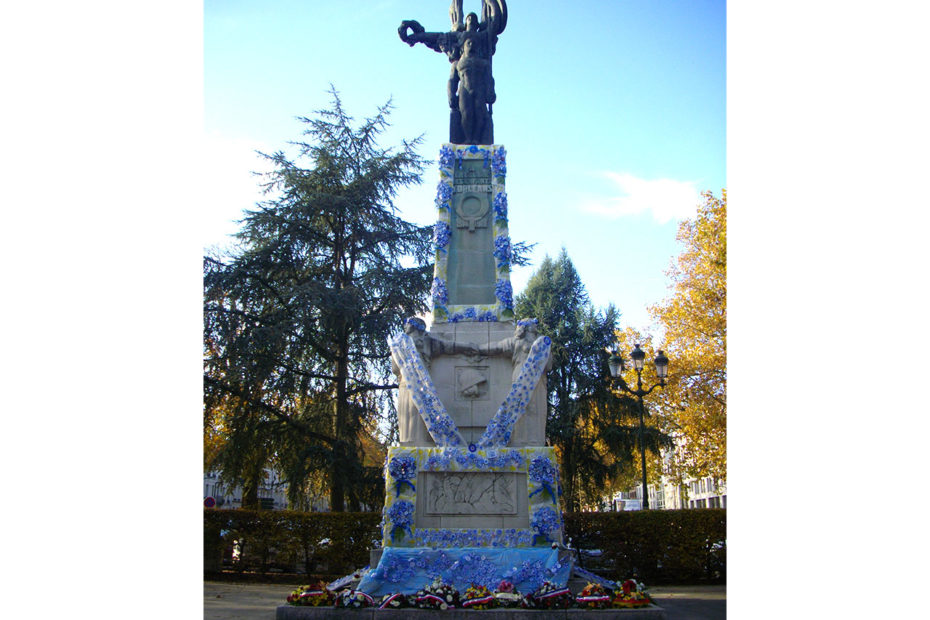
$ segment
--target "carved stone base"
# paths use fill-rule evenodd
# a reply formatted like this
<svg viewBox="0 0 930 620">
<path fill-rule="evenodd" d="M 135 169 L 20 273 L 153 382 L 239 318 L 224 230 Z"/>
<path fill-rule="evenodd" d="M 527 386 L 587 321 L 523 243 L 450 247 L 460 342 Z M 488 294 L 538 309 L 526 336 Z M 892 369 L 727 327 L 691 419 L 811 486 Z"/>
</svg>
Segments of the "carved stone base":
<svg viewBox="0 0 930 620">
<path fill-rule="evenodd" d="M 393 447 L 387 453 L 385 520 L 382 539 L 384 547 L 539 547 L 562 542 L 562 535 L 557 458 L 553 447 L 510 448 L 469 451 L 468 449 Z"/>
<path fill-rule="evenodd" d="M 395 609 L 382 609 L 372 608 L 357 610 L 282 605 L 277 608 L 275 616 L 276 620 L 315 620 L 352 618 L 354 620 L 381 620 L 414 618 L 418 620 L 473 620 L 477 613 L 496 620 L 538 620 L 542 618 L 551 618 L 561 620 L 596 618 L 600 620 L 665 620 L 667 616 L 664 608 L 654 605 L 639 609 L 617 609 L 597 610 L 577 609 L 555 610 L 491 609 L 478 612 L 465 609 L 427 610 L 413 608 Z"/>
</svg>

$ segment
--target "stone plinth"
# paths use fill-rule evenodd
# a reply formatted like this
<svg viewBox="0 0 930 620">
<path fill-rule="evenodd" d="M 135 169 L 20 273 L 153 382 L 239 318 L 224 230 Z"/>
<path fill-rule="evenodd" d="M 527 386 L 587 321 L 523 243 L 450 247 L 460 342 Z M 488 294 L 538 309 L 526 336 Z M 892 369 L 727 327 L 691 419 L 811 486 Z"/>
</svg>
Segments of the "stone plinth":
<svg viewBox="0 0 930 620">
<path fill-rule="evenodd" d="M 329 608 L 282 606 L 277 607 L 275 620 L 308 620 L 341 619 L 351 618 L 355 620 L 402 620 L 410 617 L 419 620 L 473 620 L 476 614 L 496 620 L 536 620 L 542 618 L 562 620 L 581 620 L 591 618 L 602 620 L 665 620 L 666 614 L 664 608 L 654 605 L 638 609 L 618 609 L 596 610 L 578 609 L 556 610 L 491 609 L 478 611 L 461 609 L 435 610 L 425 610 L 413 608 L 395 609 L 385 609 L 369 608 L 357 610 Z"/>
</svg>

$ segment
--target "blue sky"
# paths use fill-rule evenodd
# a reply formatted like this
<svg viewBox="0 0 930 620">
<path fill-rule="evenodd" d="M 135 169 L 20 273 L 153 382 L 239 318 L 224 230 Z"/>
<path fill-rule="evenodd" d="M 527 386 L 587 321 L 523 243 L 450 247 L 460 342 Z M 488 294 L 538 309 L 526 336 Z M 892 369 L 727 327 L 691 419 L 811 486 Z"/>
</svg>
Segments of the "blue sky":
<svg viewBox="0 0 930 620">
<path fill-rule="evenodd" d="M 515 270 L 511 279 L 518 293 L 542 258 L 566 248 L 597 306 L 613 303 L 622 311 L 621 324 L 644 328 L 649 322 L 647 307 L 667 295 L 665 270 L 679 249 L 675 236 L 679 219 L 693 216 L 702 189 L 718 193 L 726 184 L 726 21 L 724 1 L 666 2 L 540 1 L 510 0 L 508 26 L 500 38 L 494 60 L 497 101 L 494 107 L 495 140 L 508 148 L 508 191 L 512 239 L 538 243 L 531 267 Z M 433 160 L 447 137 L 448 113 L 445 90 L 449 67 L 447 58 L 420 45 L 410 48 L 398 39 L 397 28 L 403 19 L 416 19 L 429 31 L 448 31 L 448 3 L 393 0 L 347 3 L 284 1 L 270 3 L 207 0 L 204 5 L 204 123 L 210 161 L 210 200 L 202 215 L 203 245 L 221 244 L 235 226 L 232 222 L 259 197 L 251 172 L 263 166 L 251 153 L 255 150 L 274 151 L 297 137 L 302 126 L 293 119 L 329 106 L 329 84 L 336 86 L 349 113 L 360 119 L 391 98 L 395 107 L 385 146 L 424 133 L 421 155 Z M 403 193 L 397 203 L 405 218 L 425 224 L 434 220 L 435 165 L 425 172 L 423 186 Z M 480 11 L 479 0 L 465 0 L 465 11 Z"/>
</svg>

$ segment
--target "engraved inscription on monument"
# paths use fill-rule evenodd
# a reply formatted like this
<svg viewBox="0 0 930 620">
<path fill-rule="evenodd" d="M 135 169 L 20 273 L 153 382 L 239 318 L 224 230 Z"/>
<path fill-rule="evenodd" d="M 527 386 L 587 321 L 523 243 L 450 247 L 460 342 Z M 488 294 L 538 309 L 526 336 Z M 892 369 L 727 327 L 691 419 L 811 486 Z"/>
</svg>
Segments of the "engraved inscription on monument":
<svg viewBox="0 0 930 620">
<path fill-rule="evenodd" d="M 424 472 L 425 478 L 427 515 L 436 515 L 483 514 L 488 515 L 515 515 L 517 503 L 516 498 L 516 474 L 511 472 Z"/>
</svg>

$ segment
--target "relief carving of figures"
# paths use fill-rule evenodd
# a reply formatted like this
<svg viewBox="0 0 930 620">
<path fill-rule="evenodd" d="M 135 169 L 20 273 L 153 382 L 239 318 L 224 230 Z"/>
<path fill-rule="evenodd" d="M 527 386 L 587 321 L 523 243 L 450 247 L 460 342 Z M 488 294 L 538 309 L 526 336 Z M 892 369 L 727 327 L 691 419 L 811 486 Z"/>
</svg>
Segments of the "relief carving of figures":
<svg viewBox="0 0 930 620">
<path fill-rule="evenodd" d="M 509 514 L 515 511 L 515 480 L 513 474 L 499 473 L 454 473 L 445 472 L 431 474 L 431 483 L 429 487 L 427 504 L 429 514 Z"/>
<path fill-rule="evenodd" d="M 416 20 L 404 20 L 398 30 L 401 40 L 411 46 L 420 43 L 435 51 L 446 54 L 452 66 L 447 91 L 450 110 L 450 142 L 457 144 L 493 144 L 492 104 L 496 101 L 492 68 L 492 60 L 498 37 L 504 31 L 507 21 L 507 8 L 505 0 L 483 0 L 481 22 L 475 13 L 470 13 L 463 19 L 463 0 L 453 0 L 450 7 L 451 32 L 427 32 Z"/>
</svg>

